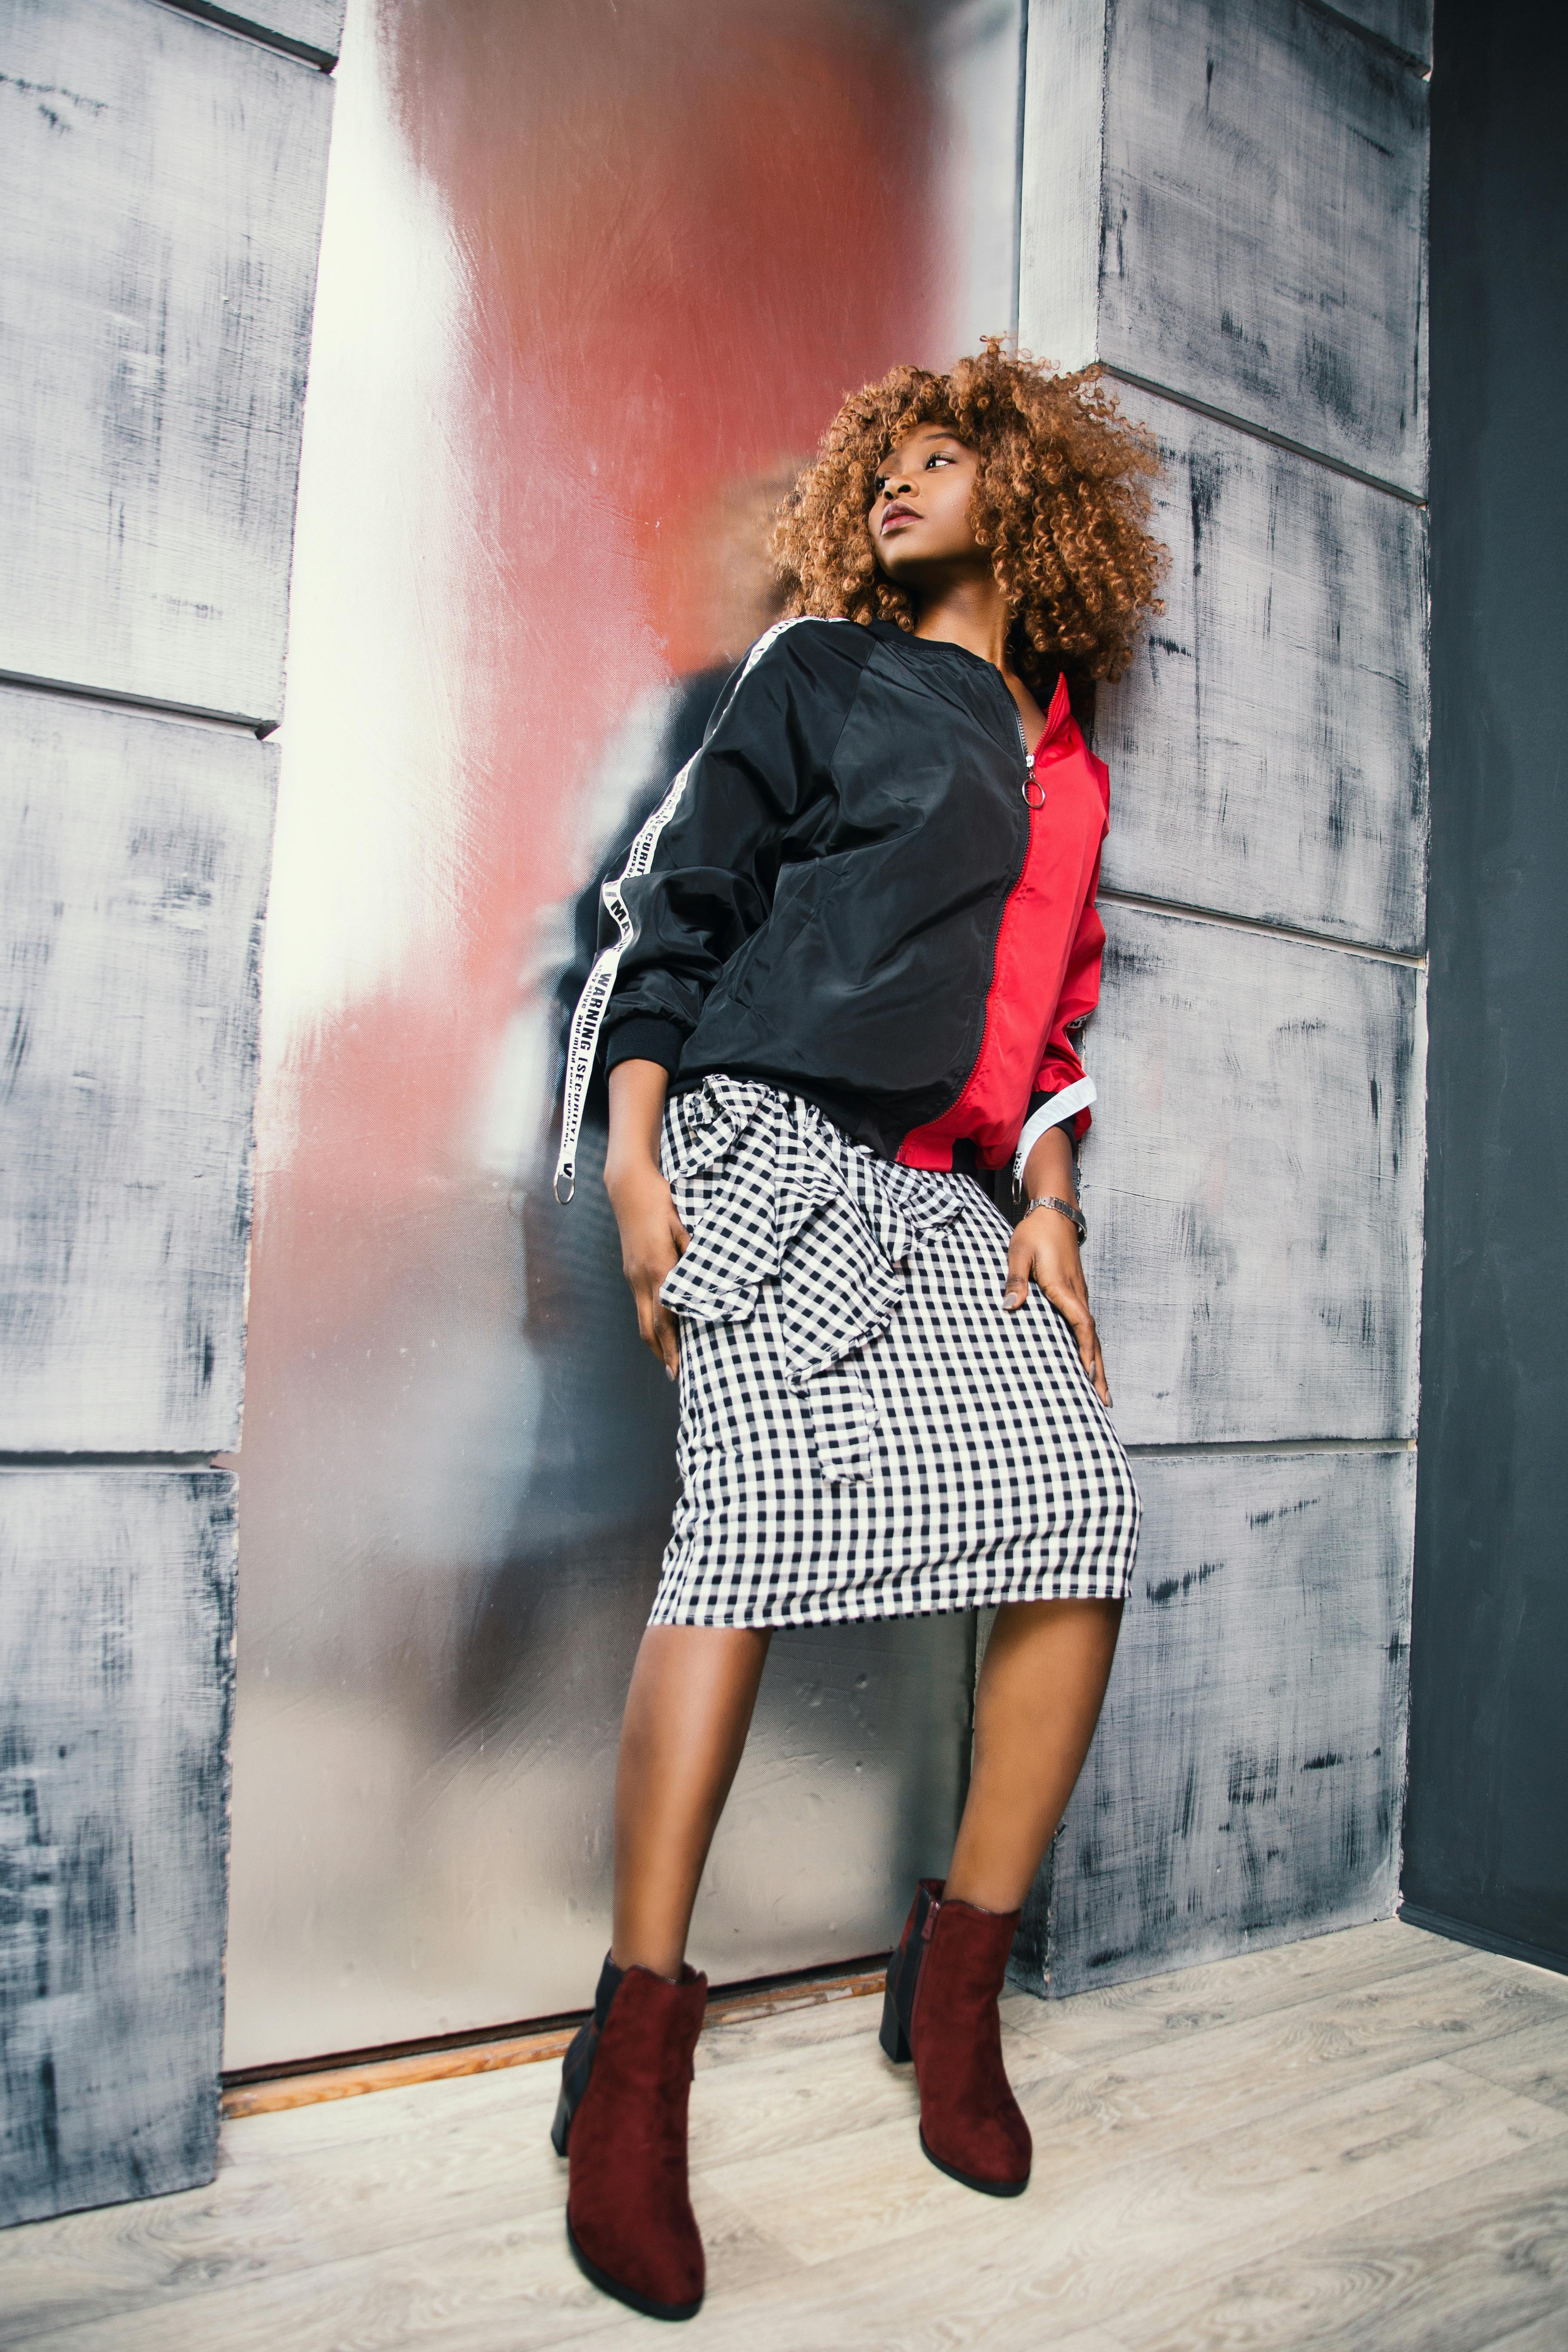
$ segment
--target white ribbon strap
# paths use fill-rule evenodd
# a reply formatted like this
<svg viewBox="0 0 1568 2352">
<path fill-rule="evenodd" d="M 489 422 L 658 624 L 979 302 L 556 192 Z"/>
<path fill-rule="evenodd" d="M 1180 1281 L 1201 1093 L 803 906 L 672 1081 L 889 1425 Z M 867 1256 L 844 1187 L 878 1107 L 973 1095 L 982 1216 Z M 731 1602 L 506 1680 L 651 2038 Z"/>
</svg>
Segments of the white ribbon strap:
<svg viewBox="0 0 1568 2352">
<path fill-rule="evenodd" d="M 622 956 L 637 938 L 637 929 L 622 895 L 623 885 L 647 874 L 660 835 L 679 808 L 700 751 L 680 770 L 665 796 L 637 835 L 621 873 L 601 885 L 601 902 L 616 925 L 617 940 L 597 954 L 574 1013 L 569 1036 L 563 1087 L 562 1136 L 553 1184 L 556 1200 L 563 1206 L 572 1201 L 582 1123 L 603 1018 L 613 992 Z M 704 740 L 728 709 L 736 691 L 763 653 L 793 621 L 777 622 L 756 641 L 723 707 L 710 721 Z"/>
<path fill-rule="evenodd" d="M 1094 1083 L 1087 1076 L 1047 1098 L 1026 1122 L 1020 1135 L 1013 1165 L 1015 1184 L 1021 1184 L 1026 1160 L 1036 1142 L 1052 1127 L 1074 1118 L 1078 1111 L 1093 1104 L 1098 1098 Z"/>
</svg>

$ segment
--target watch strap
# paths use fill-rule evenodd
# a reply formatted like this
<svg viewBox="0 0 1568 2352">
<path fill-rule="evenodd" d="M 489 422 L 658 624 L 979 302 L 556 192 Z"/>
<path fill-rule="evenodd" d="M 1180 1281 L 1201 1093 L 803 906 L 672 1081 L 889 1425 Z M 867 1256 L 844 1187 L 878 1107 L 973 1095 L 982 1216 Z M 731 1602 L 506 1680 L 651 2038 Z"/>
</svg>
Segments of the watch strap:
<svg viewBox="0 0 1568 2352">
<path fill-rule="evenodd" d="M 1055 1196 L 1036 1196 L 1027 1201 L 1024 1213 L 1025 1216 L 1038 1208 L 1049 1208 L 1065 1217 L 1073 1224 L 1080 1245 L 1087 1236 L 1087 1223 L 1080 1208 Z"/>
</svg>

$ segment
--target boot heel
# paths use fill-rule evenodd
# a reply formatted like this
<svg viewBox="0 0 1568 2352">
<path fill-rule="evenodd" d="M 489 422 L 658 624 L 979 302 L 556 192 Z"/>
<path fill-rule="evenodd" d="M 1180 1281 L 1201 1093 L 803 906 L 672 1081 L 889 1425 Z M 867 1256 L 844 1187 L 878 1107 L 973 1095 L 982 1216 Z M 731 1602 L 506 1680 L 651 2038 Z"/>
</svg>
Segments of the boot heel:
<svg viewBox="0 0 1568 2352">
<path fill-rule="evenodd" d="M 883 2052 L 894 2064 L 910 2063 L 911 2052 L 906 2032 L 899 2014 L 896 1990 L 898 1955 L 889 1965 L 885 1992 L 882 2017 L 879 2038 Z"/>
</svg>

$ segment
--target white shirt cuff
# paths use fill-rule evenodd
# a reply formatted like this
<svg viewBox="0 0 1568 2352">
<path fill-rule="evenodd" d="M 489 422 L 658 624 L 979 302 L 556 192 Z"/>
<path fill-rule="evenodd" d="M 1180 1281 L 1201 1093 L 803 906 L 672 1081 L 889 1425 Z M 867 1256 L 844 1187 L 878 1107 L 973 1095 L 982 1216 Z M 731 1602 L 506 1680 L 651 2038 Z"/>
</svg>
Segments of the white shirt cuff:
<svg viewBox="0 0 1568 2352">
<path fill-rule="evenodd" d="M 1021 1184 L 1026 1160 L 1036 1142 L 1052 1127 L 1073 1119 L 1078 1112 L 1094 1103 L 1098 1097 L 1093 1081 L 1087 1076 L 1047 1098 L 1026 1121 L 1020 1135 L 1013 1165 L 1014 1182 Z"/>
</svg>

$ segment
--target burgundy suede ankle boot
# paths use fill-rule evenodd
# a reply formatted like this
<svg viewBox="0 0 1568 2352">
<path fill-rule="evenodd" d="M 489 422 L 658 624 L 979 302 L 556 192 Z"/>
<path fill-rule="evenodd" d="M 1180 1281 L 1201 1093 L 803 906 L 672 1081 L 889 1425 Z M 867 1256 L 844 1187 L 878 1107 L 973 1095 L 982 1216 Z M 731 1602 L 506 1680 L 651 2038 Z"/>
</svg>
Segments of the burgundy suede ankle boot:
<svg viewBox="0 0 1568 2352">
<path fill-rule="evenodd" d="M 678 1984 L 637 1966 L 620 1970 L 606 1958 L 597 1990 L 593 2019 L 577 2032 L 566 2054 L 552 2137 L 557 2155 L 569 2156 L 567 2239 L 579 2266 L 594 2284 L 647 2316 L 673 2321 L 693 2317 L 703 2299 L 705 2256 L 688 2192 L 687 2124 L 694 2052 L 703 2021 L 708 1979 L 686 1966 Z"/>
<path fill-rule="evenodd" d="M 995 2196 L 1017 2196 L 1029 2181 L 1032 2137 L 1007 2081 L 1001 2053 L 998 2000 L 1020 1913 L 993 1914 L 943 1896 L 943 1881 L 921 1881 L 899 1948 L 889 1965 L 880 2038 L 883 2050 L 897 2063 L 913 2058 L 921 2098 L 921 2143 L 935 2167 L 967 2187 Z"/>
</svg>

